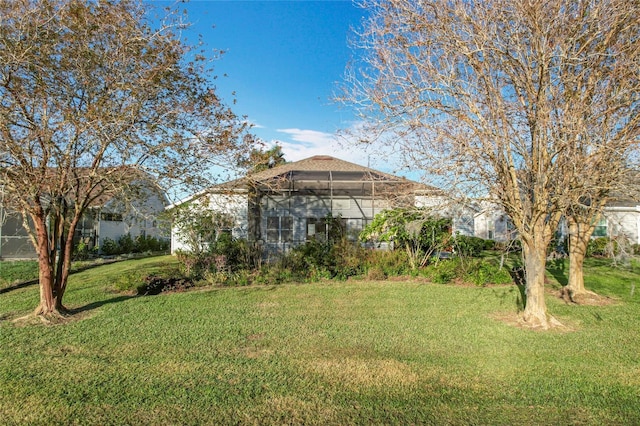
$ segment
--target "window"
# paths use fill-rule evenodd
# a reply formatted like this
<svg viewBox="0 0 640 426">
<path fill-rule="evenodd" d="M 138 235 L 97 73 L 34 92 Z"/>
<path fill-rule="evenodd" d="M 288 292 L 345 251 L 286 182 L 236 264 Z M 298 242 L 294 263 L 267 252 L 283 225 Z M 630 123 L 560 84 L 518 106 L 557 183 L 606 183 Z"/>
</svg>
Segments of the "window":
<svg viewBox="0 0 640 426">
<path fill-rule="evenodd" d="M 307 231 L 306 240 L 308 241 L 313 239 L 317 239 L 323 241 L 326 239 L 326 225 L 324 219 L 320 219 L 311 217 L 312 218 L 307 218 Z"/>
<path fill-rule="evenodd" d="M 321 241 L 326 242 L 328 237 L 335 240 L 345 235 L 347 227 L 347 220 L 340 218 L 334 218 L 330 219 L 324 218 L 317 218 L 311 217 L 307 219 L 307 225 L 306 229 L 307 231 L 306 240 L 308 241 L 314 239 Z"/>
<path fill-rule="evenodd" d="M 123 221 L 122 214 L 115 213 L 111 213 L 103 212 L 100 217 L 101 217 L 101 220 L 106 221 Z"/>
<path fill-rule="evenodd" d="M 293 218 L 290 216 L 276 216 L 272 217 L 267 217 L 267 243 L 280 243 L 291 242 L 293 238 Z"/>
<path fill-rule="evenodd" d="M 607 222 L 606 218 L 602 217 L 597 222 L 592 235 L 594 237 L 606 237 L 607 235 Z"/>
</svg>

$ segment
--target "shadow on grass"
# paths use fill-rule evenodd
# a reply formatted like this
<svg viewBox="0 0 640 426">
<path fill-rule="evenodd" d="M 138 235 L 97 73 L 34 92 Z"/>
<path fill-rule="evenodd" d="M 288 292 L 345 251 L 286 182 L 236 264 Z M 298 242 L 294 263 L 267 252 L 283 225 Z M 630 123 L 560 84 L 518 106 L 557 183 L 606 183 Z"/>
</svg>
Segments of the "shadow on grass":
<svg viewBox="0 0 640 426">
<path fill-rule="evenodd" d="M 70 273 L 71 275 L 102 266 L 124 261 L 138 259 L 163 256 L 168 253 L 154 253 L 150 255 L 133 255 L 126 257 L 109 259 L 107 258 L 100 258 L 99 262 L 92 263 L 77 267 L 73 267 Z M 0 289 L 0 294 L 6 293 L 23 288 L 35 285 L 39 283 L 39 279 L 35 279 L 17 283 Z"/>
<path fill-rule="evenodd" d="M 525 271 L 522 266 L 518 266 L 511 269 L 510 274 L 515 284 L 518 288 L 520 294 L 516 302 L 519 311 L 523 311 L 526 304 L 526 284 Z"/>
<path fill-rule="evenodd" d="M 16 290 L 34 285 L 39 283 L 39 279 L 34 279 L 36 280 L 32 280 L 19 283 L 3 288 L 0 288 L 0 294 L 8 293 L 8 292 Z"/>
<path fill-rule="evenodd" d="M 566 269 L 566 259 L 555 259 L 550 261 L 549 261 L 547 266 L 547 270 L 560 285 L 564 288 L 568 283 L 568 274 L 565 273 Z"/>
<path fill-rule="evenodd" d="M 69 309 L 69 313 L 73 315 L 93 310 L 109 304 L 122 302 L 130 299 L 140 297 L 136 295 L 122 295 L 112 298 L 94 302 L 88 304 L 77 308 Z"/>
</svg>

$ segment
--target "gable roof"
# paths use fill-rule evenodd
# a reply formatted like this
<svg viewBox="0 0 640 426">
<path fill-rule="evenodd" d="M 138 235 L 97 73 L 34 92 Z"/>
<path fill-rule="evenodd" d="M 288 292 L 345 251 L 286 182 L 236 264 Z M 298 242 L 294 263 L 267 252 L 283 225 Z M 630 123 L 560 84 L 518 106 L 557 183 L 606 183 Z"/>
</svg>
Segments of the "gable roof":
<svg viewBox="0 0 640 426">
<path fill-rule="evenodd" d="M 213 186 L 196 194 L 190 196 L 167 207 L 168 210 L 197 199 L 207 194 L 216 193 L 236 194 L 245 193 L 252 187 L 270 188 L 276 190 L 286 190 L 289 183 L 294 182 L 303 182 L 316 183 L 321 182 L 346 185 L 357 183 L 362 184 L 376 184 L 376 189 L 381 185 L 390 185 L 396 188 L 396 193 L 399 184 L 405 193 L 406 191 L 416 194 L 438 194 L 442 192 L 437 188 L 363 166 L 327 155 L 317 155 L 297 161 L 287 163 L 240 178 Z"/>
<path fill-rule="evenodd" d="M 396 181 L 407 180 L 399 177 L 343 160 L 331 156 L 323 155 L 314 156 L 294 162 L 286 163 L 279 166 L 250 175 L 251 179 L 258 182 L 267 180 L 293 172 L 345 172 L 369 174 L 382 180 Z"/>
</svg>

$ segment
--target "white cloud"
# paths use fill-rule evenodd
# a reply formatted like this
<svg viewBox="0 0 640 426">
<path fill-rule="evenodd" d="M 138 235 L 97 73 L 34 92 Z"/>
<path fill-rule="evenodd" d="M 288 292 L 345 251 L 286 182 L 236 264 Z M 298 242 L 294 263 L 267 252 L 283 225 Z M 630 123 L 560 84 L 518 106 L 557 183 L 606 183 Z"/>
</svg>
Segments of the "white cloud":
<svg viewBox="0 0 640 426">
<path fill-rule="evenodd" d="M 250 128 L 255 129 L 262 129 L 265 127 L 256 122 L 254 122 L 250 120 L 245 120 L 244 123 L 248 125 Z"/>
<path fill-rule="evenodd" d="M 359 149 L 344 144 L 337 134 L 305 129 L 289 128 L 291 129 L 277 129 L 277 131 L 288 136 L 276 141 L 272 141 L 272 145 L 276 143 L 281 146 L 287 161 L 296 161 L 313 156 L 320 155 L 328 155 L 348 161 L 366 166 L 368 163 L 367 155 Z"/>
<path fill-rule="evenodd" d="M 288 136 L 283 138 L 285 140 L 273 140 L 269 143 L 270 147 L 276 144 L 281 146 L 287 161 L 296 161 L 316 155 L 328 155 L 358 164 L 386 172 L 404 175 L 410 178 L 417 178 L 406 170 L 399 173 L 400 158 L 394 154 L 380 138 L 375 142 L 368 144 L 361 143 L 365 126 L 359 122 L 353 122 L 350 128 L 339 134 L 298 128 L 276 129 L 281 133 Z"/>
<path fill-rule="evenodd" d="M 288 129 L 277 129 L 278 132 L 290 135 L 291 139 L 294 141 L 303 143 L 307 146 L 330 145 L 336 141 L 336 136 L 333 134 L 312 130 L 306 130 L 294 128 L 290 128 Z"/>
</svg>

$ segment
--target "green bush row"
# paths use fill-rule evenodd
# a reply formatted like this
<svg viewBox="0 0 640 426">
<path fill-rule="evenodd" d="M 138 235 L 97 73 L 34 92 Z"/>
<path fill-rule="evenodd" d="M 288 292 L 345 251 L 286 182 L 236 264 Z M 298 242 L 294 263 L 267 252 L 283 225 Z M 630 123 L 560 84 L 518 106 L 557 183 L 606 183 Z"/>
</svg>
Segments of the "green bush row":
<svg viewBox="0 0 640 426">
<path fill-rule="evenodd" d="M 104 255 L 115 255 L 135 253 L 154 252 L 161 252 L 168 251 L 170 246 L 170 242 L 164 239 L 160 239 L 153 237 L 140 235 L 132 239 L 130 233 L 122 236 L 115 241 L 109 238 L 104 239 L 101 247 L 99 247 L 99 252 Z"/>
<path fill-rule="evenodd" d="M 221 244 L 217 244 L 205 253 L 196 255 L 189 253 L 178 253 L 183 275 L 206 284 L 234 286 L 242 286 L 252 284 L 278 284 L 288 282 L 314 282 L 326 279 L 346 280 L 350 278 L 374 280 L 381 280 L 399 276 L 423 276 L 436 283 L 464 282 L 482 286 L 492 283 L 501 284 L 513 282 L 507 268 L 500 268 L 496 261 L 457 255 L 450 259 L 438 259 L 434 257 L 428 266 L 415 270 L 411 268 L 407 252 L 403 250 L 377 250 L 367 249 L 344 238 L 331 242 L 313 240 L 295 248 L 271 262 L 262 263 L 260 253 L 243 239 L 230 239 Z M 470 241 L 476 245 L 474 250 L 468 248 L 459 251 L 465 253 L 476 253 L 487 247 L 474 240 Z"/>
</svg>

